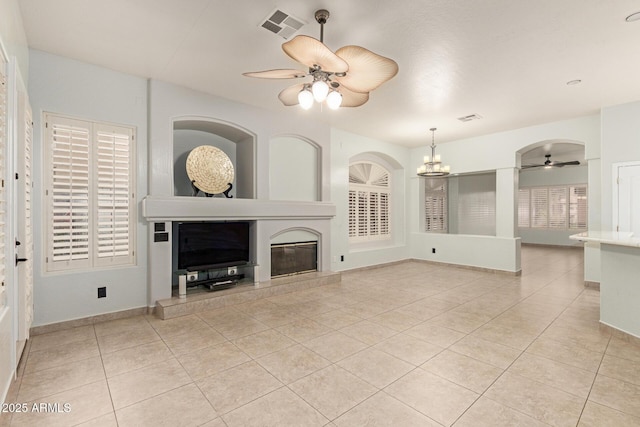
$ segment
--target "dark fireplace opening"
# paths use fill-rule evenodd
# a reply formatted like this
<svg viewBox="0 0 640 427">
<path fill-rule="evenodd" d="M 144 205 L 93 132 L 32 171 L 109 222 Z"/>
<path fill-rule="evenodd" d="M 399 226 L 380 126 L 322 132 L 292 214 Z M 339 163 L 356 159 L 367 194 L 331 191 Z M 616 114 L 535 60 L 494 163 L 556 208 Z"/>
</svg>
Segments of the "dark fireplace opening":
<svg viewBox="0 0 640 427">
<path fill-rule="evenodd" d="M 279 244 L 271 244 L 271 278 L 317 271 L 317 241 L 310 241 L 308 242 L 302 242 Z"/>
</svg>

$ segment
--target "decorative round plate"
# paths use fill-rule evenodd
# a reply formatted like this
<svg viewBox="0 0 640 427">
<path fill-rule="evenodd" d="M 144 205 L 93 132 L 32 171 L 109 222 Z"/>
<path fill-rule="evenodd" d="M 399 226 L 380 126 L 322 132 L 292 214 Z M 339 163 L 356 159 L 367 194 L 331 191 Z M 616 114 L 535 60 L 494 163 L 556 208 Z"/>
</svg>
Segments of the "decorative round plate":
<svg viewBox="0 0 640 427">
<path fill-rule="evenodd" d="M 221 150 L 212 146 L 203 145 L 193 149 L 188 156 L 186 162 L 186 169 L 188 177 L 199 190 L 209 194 L 218 194 L 223 192 L 228 189 L 228 184 L 233 182 L 234 174 L 234 170 L 233 165 L 229 157 Z"/>
</svg>

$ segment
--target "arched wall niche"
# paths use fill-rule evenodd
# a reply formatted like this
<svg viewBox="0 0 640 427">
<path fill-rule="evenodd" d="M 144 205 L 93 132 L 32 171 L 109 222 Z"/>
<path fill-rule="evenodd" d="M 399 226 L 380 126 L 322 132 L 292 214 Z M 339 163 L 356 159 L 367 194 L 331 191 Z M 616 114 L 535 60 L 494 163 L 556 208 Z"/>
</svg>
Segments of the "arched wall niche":
<svg viewBox="0 0 640 427">
<path fill-rule="evenodd" d="M 298 135 L 288 134 L 274 136 L 270 139 L 269 156 L 269 192 L 271 200 L 321 201 L 322 197 L 322 147 L 310 139 Z"/>
<path fill-rule="evenodd" d="M 173 164 L 174 196 L 192 196 L 192 188 L 186 172 L 186 160 L 191 150 L 201 145 L 209 145 L 219 148 L 229 157 L 234 167 L 234 175 L 233 188 L 229 194 L 236 198 L 249 199 L 256 199 L 256 135 L 248 130 L 236 124 L 207 117 L 186 116 L 173 119 Z"/>
</svg>

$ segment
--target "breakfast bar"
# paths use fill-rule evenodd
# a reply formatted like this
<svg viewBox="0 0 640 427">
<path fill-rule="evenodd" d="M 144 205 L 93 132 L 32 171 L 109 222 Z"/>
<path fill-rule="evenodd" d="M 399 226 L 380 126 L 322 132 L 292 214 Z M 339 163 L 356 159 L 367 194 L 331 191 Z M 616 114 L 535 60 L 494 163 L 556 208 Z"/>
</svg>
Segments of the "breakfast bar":
<svg viewBox="0 0 640 427">
<path fill-rule="evenodd" d="M 640 238 L 636 237 L 630 232 L 589 231 L 571 236 L 570 239 L 586 242 L 600 243 L 601 269 L 600 296 L 600 322 L 611 327 L 636 337 L 640 337 Z"/>
</svg>

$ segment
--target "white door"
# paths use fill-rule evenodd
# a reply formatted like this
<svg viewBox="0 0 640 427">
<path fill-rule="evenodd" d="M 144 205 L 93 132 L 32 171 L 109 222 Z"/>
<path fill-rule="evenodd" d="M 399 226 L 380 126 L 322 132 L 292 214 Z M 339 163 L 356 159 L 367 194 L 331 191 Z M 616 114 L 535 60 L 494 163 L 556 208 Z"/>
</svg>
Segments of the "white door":
<svg viewBox="0 0 640 427">
<path fill-rule="evenodd" d="M 16 197 L 18 204 L 16 245 L 15 250 L 15 257 L 17 280 L 17 309 L 16 364 L 19 360 L 29 335 L 29 330 L 33 320 L 33 254 L 32 211 L 32 139 L 33 131 L 32 114 L 27 95 L 23 92 L 18 92 L 17 161 L 16 169 L 17 175 Z"/>
<path fill-rule="evenodd" d="M 640 163 L 628 163 L 617 165 L 617 204 L 614 196 L 614 222 L 618 221 L 614 225 L 617 231 L 629 231 L 633 232 L 635 237 L 640 237 Z"/>
</svg>

